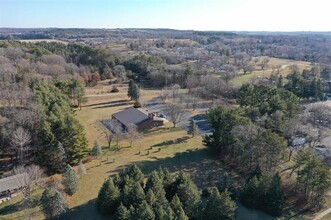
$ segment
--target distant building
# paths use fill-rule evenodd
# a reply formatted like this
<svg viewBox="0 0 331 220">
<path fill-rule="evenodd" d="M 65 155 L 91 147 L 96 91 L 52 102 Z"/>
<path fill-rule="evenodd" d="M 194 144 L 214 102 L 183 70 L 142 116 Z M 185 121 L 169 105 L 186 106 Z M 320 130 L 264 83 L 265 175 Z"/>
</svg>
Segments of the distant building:
<svg viewBox="0 0 331 220">
<path fill-rule="evenodd" d="M 9 200 L 12 196 L 14 194 L 21 189 L 27 186 L 27 184 L 29 181 L 29 177 L 27 173 L 21 173 L 23 174 L 19 174 L 7 177 L 0 179 L 0 203 L 4 201 Z"/>
<path fill-rule="evenodd" d="M 129 125 L 132 124 L 136 125 L 139 130 L 148 129 L 153 127 L 162 126 L 164 121 L 163 119 L 158 117 L 159 115 L 159 111 L 157 110 L 149 111 L 151 110 L 145 110 L 141 108 L 137 108 L 131 107 L 116 113 L 112 115 L 112 119 L 117 121 L 118 123 L 122 125 L 123 130 L 125 131 L 127 130 Z"/>
</svg>

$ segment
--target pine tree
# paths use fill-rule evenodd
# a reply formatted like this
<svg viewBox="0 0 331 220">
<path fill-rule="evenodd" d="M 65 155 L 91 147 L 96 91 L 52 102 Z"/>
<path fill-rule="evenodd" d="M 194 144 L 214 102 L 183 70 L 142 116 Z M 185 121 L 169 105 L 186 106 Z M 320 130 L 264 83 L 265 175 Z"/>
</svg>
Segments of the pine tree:
<svg viewBox="0 0 331 220">
<path fill-rule="evenodd" d="M 178 220 L 189 220 L 189 218 L 185 213 L 183 209 L 184 208 L 180 208 L 177 214 L 176 215 L 175 219 Z"/>
<path fill-rule="evenodd" d="M 58 172 L 57 165 L 53 160 L 57 160 L 52 158 L 56 155 L 54 155 L 54 152 L 56 148 L 56 139 L 53 133 L 50 125 L 47 121 L 43 121 L 40 127 L 39 134 L 39 139 L 43 147 L 39 152 L 38 159 L 40 164 L 45 167 L 51 172 L 49 173 Z M 47 160 L 44 158 L 48 158 Z"/>
<path fill-rule="evenodd" d="M 137 84 L 134 84 L 132 91 L 132 92 L 131 96 L 134 101 L 138 101 L 140 97 L 140 90 Z"/>
<path fill-rule="evenodd" d="M 131 204 L 135 207 L 136 207 L 144 201 L 145 201 L 145 194 L 143 189 L 139 183 L 137 181 L 131 189 L 128 200 L 129 202 L 129 204 Z"/>
<path fill-rule="evenodd" d="M 76 192 L 78 191 L 80 184 L 80 179 L 79 177 L 73 168 L 69 165 L 68 164 L 65 172 L 63 175 L 62 179 L 62 183 L 64 187 L 65 192 L 69 195 L 71 196 Z"/>
<path fill-rule="evenodd" d="M 130 219 L 130 211 L 121 203 L 117 209 L 117 211 L 115 217 L 116 220 L 126 220 Z"/>
<path fill-rule="evenodd" d="M 66 166 L 66 155 L 65 150 L 61 142 L 58 142 L 57 146 L 52 153 L 52 157 L 54 165 L 54 168 L 59 172 L 63 172 L 63 171 Z"/>
<path fill-rule="evenodd" d="M 257 177 L 258 176 L 255 176 L 249 180 L 245 185 L 243 190 L 240 196 L 241 201 L 245 206 L 253 208 L 258 208 L 260 204 L 260 201 L 258 201 L 257 197 L 260 195 L 258 191 L 259 186 L 260 182 Z"/>
<path fill-rule="evenodd" d="M 165 210 L 165 214 L 163 219 L 166 220 L 174 220 L 175 218 L 175 214 L 171 207 L 171 206 L 168 205 L 166 209 Z"/>
<path fill-rule="evenodd" d="M 50 219 L 59 216 L 63 214 L 68 210 L 68 206 L 67 202 L 59 191 L 51 189 L 52 188 L 47 187 L 43 193 L 42 192 L 41 201 L 42 209 L 47 219 Z"/>
<path fill-rule="evenodd" d="M 281 74 L 278 79 L 277 86 L 278 88 L 282 88 L 283 86 L 283 78 Z"/>
<path fill-rule="evenodd" d="M 96 157 L 97 158 L 101 156 L 102 154 L 102 149 L 100 145 L 99 145 L 97 140 L 95 140 L 94 143 L 94 145 L 92 149 L 92 155 Z"/>
<path fill-rule="evenodd" d="M 42 194 L 41 199 L 41 203 L 43 212 L 45 215 L 48 220 L 54 216 L 54 212 L 52 208 L 52 199 L 54 195 L 54 193 L 51 188 L 47 187 Z"/>
<path fill-rule="evenodd" d="M 163 205 L 167 204 L 166 193 L 163 186 L 163 182 L 161 178 L 159 177 L 159 173 L 155 171 L 149 176 L 149 177 L 146 183 L 145 191 L 152 190 L 155 195 L 155 196 L 157 199 L 157 205 L 163 206 Z"/>
<path fill-rule="evenodd" d="M 149 189 L 146 194 L 146 202 L 152 207 L 153 207 L 157 200 L 156 196 L 155 195 L 151 189 Z"/>
<path fill-rule="evenodd" d="M 56 216 L 58 216 L 62 214 L 67 212 L 68 208 L 68 206 L 67 202 L 63 196 L 62 193 L 57 190 L 56 189 L 53 199 L 53 207 L 54 211 L 56 214 Z"/>
<path fill-rule="evenodd" d="M 198 211 L 198 207 L 200 203 L 201 198 L 200 197 L 200 193 L 197 187 L 189 177 L 187 180 L 179 185 L 176 192 L 178 196 L 183 203 L 183 207 L 186 214 L 191 218 L 195 217 L 196 216 Z"/>
<path fill-rule="evenodd" d="M 231 200 L 230 194 L 226 191 L 220 194 L 216 187 L 212 188 L 210 197 L 208 198 L 203 217 L 207 219 L 214 220 L 225 220 L 234 219 L 235 217 L 235 213 L 236 207 L 235 202 Z"/>
<path fill-rule="evenodd" d="M 193 69 L 191 65 L 192 64 L 188 64 L 186 67 L 185 71 L 184 72 L 185 79 L 187 79 L 193 75 Z"/>
<path fill-rule="evenodd" d="M 111 179 L 107 179 L 103 184 L 99 192 L 97 200 L 97 205 L 98 209 L 101 213 L 108 214 L 113 214 L 117 211 L 120 195 L 120 191 L 116 185 L 115 187 L 113 180 Z"/>
<path fill-rule="evenodd" d="M 136 214 L 135 219 L 140 220 L 153 220 L 155 219 L 155 215 L 153 211 L 149 205 L 148 205 L 146 201 L 143 201 L 139 206 L 137 210 L 136 209 Z"/>
<path fill-rule="evenodd" d="M 131 98 L 132 101 L 133 97 L 132 99 L 133 94 L 133 89 L 135 84 L 133 80 L 131 78 L 129 81 L 128 91 L 127 95 L 130 99 Z"/>
<path fill-rule="evenodd" d="M 144 180 L 144 175 L 139 167 L 135 164 L 131 166 L 127 171 L 128 176 L 135 182 L 137 182 L 142 185 Z"/>
<path fill-rule="evenodd" d="M 230 194 L 232 199 L 235 199 L 237 194 L 235 185 L 233 181 L 229 176 L 227 172 L 224 172 L 220 181 L 217 188 L 218 188 L 219 192 L 221 192 L 228 191 Z"/>
<path fill-rule="evenodd" d="M 282 186 L 281 179 L 278 173 L 276 173 L 273 178 L 267 193 L 266 196 L 266 211 L 270 214 L 274 216 L 280 216 L 282 213 L 284 206 L 284 192 Z"/>
<path fill-rule="evenodd" d="M 188 130 L 188 134 L 192 135 L 192 137 L 195 137 L 198 133 L 198 128 L 195 121 L 192 119 L 191 118 Z"/>
<path fill-rule="evenodd" d="M 175 218 L 177 220 L 188 220 L 188 218 L 183 209 L 183 205 L 180 200 L 178 196 L 176 195 L 175 195 L 172 200 L 171 203 L 171 207 L 174 212 Z"/>
</svg>

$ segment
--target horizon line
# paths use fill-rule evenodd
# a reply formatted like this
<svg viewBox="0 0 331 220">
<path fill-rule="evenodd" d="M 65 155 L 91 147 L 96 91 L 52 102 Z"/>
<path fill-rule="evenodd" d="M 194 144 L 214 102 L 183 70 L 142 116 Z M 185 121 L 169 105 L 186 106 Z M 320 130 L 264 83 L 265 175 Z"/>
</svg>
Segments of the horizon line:
<svg viewBox="0 0 331 220">
<path fill-rule="evenodd" d="M 304 32 L 317 33 L 315 32 L 323 33 L 327 33 L 331 32 L 331 30 L 208 30 L 188 29 L 184 29 L 168 28 L 162 27 L 158 28 L 144 27 L 115 27 L 111 28 L 103 27 L 0 27 L 0 29 L 84 29 L 89 30 L 87 29 L 94 30 L 135 30 L 133 29 L 140 30 L 167 30 L 182 31 L 211 32 L 270 32 L 289 33 Z"/>
</svg>

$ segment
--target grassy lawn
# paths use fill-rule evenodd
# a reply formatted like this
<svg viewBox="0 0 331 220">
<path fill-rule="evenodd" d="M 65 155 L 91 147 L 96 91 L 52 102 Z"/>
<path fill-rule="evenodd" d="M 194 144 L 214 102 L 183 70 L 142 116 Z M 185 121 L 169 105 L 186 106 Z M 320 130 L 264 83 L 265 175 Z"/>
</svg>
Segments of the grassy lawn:
<svg viewBox="0 0 331 220">
<path fill-rule="evenodd" d="M 126 96 L 127 85 L 118 86 L 120 93 L 108 93 L 112 86 L 102 82 L 99 86 L 92 88 L 87 88 L 88 103 L 82 109 L 76 111 L 77 117 L 83 125 L 89 142 L 90 148 L 96 138 L 103 147 L 103 156 L 85 164 L 87 170 L 87 174 L 83 176 L 80 189 L 74 196 L 67 198 L 70 208 L 68 215 L 68 219 L 104 219 L 96 210 L 95 203 L 99 190 L 102 184 L 107 177 L 117 172 L 125 166 L 136 163 L 141 167 L 146 174 L 162 166 L 167 168 L 173 173 L 183 170 L 190 173 L 191 176 L 200 189 L 206 186 L 210 186 L 218 180 L 223 171 L 227 171 L 234 179 L 239 177 L 217 159 L 217 155 L 213 154 L 202 145 L 202 138 L 199 136 L 192 138 L 187 135 L 186 131 L 179 128 L 173 128 L 170 122 L 161 127 L 155 128 L 143 133 L 142 137 L 135 141 L 131 148 L 127 140 L 120 141 L 120 149 L 116 148 L 113 142 L 111 148 L 106 147 L 106 140 L 102 133 L 99 121 L 105 119 L 110 118 L 112 114 L 124 108 L 132 106 L 132 102 Z M 17 197 L 10 201 L 0 205 L 0 219 L 25 219 L 24 212 L 30 212 L 34 214 L 34 219 L 44 219 L 39 206 L 35 203 L 34 209 L 19 211 L 21 197 Z M 248 209 L 239 205 L 238 215 L 238 219 L 272 219 L 260 212 Z M 159 91 L 155 90 L 146 90 L 142 92 L 144 102 L 159 96 Z"/>
<path fill-rule="evenodd" d="M 277 66 L 281 66 L 284 68 L 281 68 L 280 73 L 283 77 L 287 76 L 290 73 L 292 64 L 296 64 L 299 68 L 299 72 L 306 68 L 310 68 L 310 66 L 311 66 L 309 62 L 288 60 L 276 58 L 270 58 L 269 65 L 263 72 L 259 66 L 255 66 L 256 71 L 254 71 L 250 74 L 246 74 L 244 75 L 243 73 L 231 81 L 237 86 L 241 86 L 242 84 L 251 82 L 257 79 L 269 78 L 272 72 L 272 68 Z"/>
</svg>

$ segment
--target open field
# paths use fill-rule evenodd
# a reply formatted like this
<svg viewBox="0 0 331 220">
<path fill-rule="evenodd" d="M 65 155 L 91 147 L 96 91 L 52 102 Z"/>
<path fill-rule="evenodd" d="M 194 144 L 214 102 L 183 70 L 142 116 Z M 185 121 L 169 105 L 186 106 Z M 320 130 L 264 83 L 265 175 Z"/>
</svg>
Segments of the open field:
<svg viewBox="0 0 331 220">
<path fill-rule="evenodd" d="M 288 60 L 276 58 L 270 58 L 270 60 L 268 64 L 268 67 L 264 69 L 266 70 L 261 70 L 261 67 L 257 66 L 255 66 L 255 71 L 254 71 L 250 74 L 246 74 L 244 75 L 243 73 L 231 81 L 237 86 L 239 86 L 245 83 L 248 83 L 258 79 L 269 78 L 273 71 L 273 68 L 276 68 L 277 66 L 281 66 L 280 71 L 280 76 L 281 74 L 284 78 L 285 77 L 290 73 L 291 69 L 291 67 L 293 64 L 298 66 L 300 73 L 303 69 L 310 68 L 311 64 L 309 62 Z"/>
</svg>

